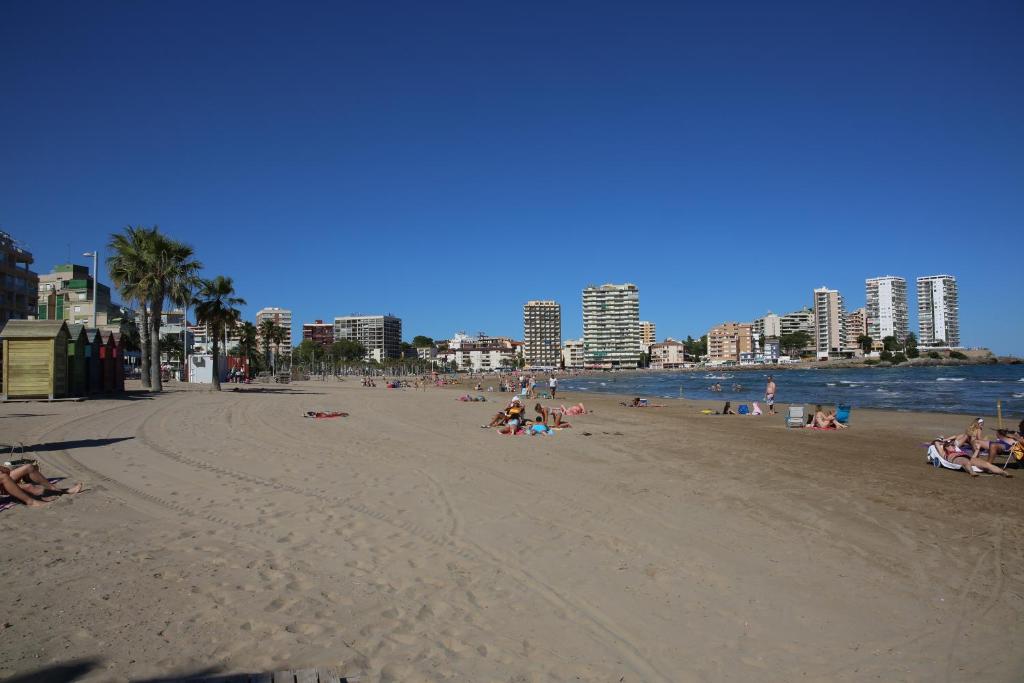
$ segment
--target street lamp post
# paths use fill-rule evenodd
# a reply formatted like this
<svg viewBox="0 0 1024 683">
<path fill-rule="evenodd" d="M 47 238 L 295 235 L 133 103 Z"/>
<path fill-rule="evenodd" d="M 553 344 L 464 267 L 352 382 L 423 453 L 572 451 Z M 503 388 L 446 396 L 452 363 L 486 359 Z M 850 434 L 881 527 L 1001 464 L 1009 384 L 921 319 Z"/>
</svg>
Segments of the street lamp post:
<svg viewBox="0 0 1024 683">
<path fill-rule="evenodd" d="M 98 304 L 97 299 L 98 267 L 98 250 L 90 252 L 84 252 L 82 256 L 91 256 L 93 259 L 93 272 L 92 270 L 93 280 L 92 305 L 93 306 L 92 319 L 92 328 L 96 329 L 97 311 Z"/>
</svg>

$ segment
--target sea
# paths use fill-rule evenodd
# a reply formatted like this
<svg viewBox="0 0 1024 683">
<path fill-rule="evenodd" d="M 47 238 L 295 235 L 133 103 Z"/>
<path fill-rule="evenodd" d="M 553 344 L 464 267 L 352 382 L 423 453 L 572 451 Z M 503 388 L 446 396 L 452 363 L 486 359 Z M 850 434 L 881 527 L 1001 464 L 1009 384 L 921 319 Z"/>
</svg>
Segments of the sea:
<svg viewBox="0 0 1024 683">
<path fill-rule="evenodd" d="M 560 381 L 559 386 L 565 390 L 615 394 L 663 399 L 706 399 L 744 403 L 763 400 L 767 376 L 773 375 L 777 385 L 776 404 L 848 404 L 854 407 L 886 409 L 900 411 L 923 411 L 986 415 L 994 415 L 1001 401 L 1003 417 L 1015 423 L 1024 417 L 1024 365 L 996 365 L 826 369 L 822 368 L 790 369 L 775 372 L 753 370 L 731 371 L 712 369 L 700 371 L 612 372 L 568 378 Z M 722 392 L 713 392 L 709 387 L 720 383 Z"/>
</svg>

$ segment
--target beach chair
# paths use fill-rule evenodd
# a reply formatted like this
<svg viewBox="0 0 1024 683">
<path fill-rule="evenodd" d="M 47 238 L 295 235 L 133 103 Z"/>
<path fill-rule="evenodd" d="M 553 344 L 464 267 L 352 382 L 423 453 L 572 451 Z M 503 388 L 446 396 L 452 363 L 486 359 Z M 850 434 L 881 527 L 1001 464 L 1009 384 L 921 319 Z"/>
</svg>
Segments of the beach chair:
<svg viewBox="0 0 1024 683">
<path fill-rule="evenodd" d="M 836 413 L 836 420 L 840 423 L 845 424 L 849 424 L 850 414 L 852 409 L 850 405 L 838 405 Z"/>
<path fill-rule="evenodd" d="M 805 413 L 804 406 L 790 406 L 786 418 L 786 424 L 787 428 L 794 427 L 803 427 L 804 423 Z"/>
<path fill-rule="evenodd" d="M 1003 469 L 1006 469 L 1011 459 L 1015 459 L 1018 462 L 1024 460 L 1024 441 L 1017 441 L 1008 452 L 1006 460 L 1003 465 Z"/>
<path fill-rule="evenodd" d="M 738 406 L 737 413 L 740 415 L 746 415 L 750 412 L 749 408 L 746 404 L 742 404 Z"/>
<path fill-rule="evenodd" d="M 937 468 L 942 467 L 953 470 L 961 470 L 964 468 L 959 464 L 947 461 L 933 443 L 928 448 L 926 456 L 926 461 L 930 464 Z M 982 473 L 982 470 L 975 466 L 971 466 L 975 473 Z"/>
</svg>

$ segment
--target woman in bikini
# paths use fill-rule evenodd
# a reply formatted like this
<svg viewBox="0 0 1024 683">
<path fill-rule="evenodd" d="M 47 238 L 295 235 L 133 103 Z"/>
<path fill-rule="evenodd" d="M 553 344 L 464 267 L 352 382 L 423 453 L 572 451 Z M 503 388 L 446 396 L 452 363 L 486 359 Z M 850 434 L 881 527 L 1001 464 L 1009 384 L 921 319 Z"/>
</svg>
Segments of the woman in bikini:
<svg viewBox="0 0 1024 683">
<path fill-rule="evenodd" d="M 938 439 L 932 442 L 937 449 L 941 451 L 948 462 L 960 465 L 962 469 L 973 477 L 979 476 L 973 471 L 973 467 L 995 474 L 1001 475 L 1009 478 L 1014 475 L 976 455 L 968 456 L 961 451 L 954 439 Z"/>
</svg>

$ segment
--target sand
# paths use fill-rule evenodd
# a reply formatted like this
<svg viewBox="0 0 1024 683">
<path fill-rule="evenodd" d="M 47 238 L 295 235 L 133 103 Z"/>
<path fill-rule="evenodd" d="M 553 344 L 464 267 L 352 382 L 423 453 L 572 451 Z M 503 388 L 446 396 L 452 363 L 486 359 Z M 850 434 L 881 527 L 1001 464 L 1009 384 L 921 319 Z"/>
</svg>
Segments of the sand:
<svg viewBox="0 0 1024 683">
<path fill-rule="evenodd" d="M 2 512 L 0 677 L 35 674 L 78 661 L 87 681 L 139 680 L 208 671 L 245 672 L 331 665 L 364 681 L 1020 681 L 1024 562 L 1024 478 L 978 477 L 927 467 L 919 443 L 938 433 L 963 430 L 965 416 L 855 411 L 847 432 L 786 430 L 782 418 L 702 416 L 695 401 L 671 401 L 667 408 L 626 409 L 613 397 L 583 396 L 593 411 L 553 437 L 503 437 L 478 427 L 499 407 L 500 393 L 483 404 L 455 402 L 457 390 L 366 389 L 352 382 L 300 382 L 276 391 L 213 392 L 173 387 L 161 396 L 131 393 L 125 400 L 1 405 L 2 440 L 35 444 L 46 471 L 86 482 L 90 490 L 37 511 L 20 507 Z M 307 409 L 348 411 L 348 418 L 315 421 L 301 417 Z"/>
</svg>

